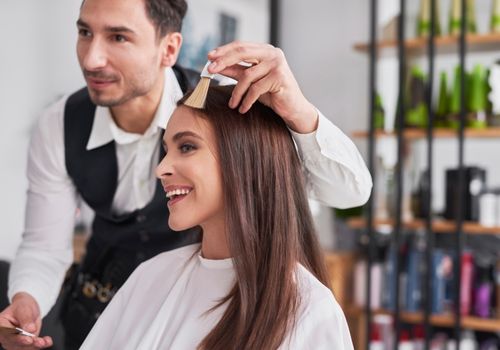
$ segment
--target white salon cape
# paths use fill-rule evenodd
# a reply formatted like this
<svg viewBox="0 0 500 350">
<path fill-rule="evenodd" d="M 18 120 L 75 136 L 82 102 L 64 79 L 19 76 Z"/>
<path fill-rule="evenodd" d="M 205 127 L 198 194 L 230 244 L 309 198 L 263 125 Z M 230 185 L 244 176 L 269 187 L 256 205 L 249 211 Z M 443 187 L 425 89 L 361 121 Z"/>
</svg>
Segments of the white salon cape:
<svg viewBox="0 0 500 350">
<path fill-rule="evenodd" d="M 195 349 L 204 338 L 218 322 L 226 309 L 227 303 L 211 312 L 207 312 L 228 294 L 235 282 L 235 273 L 231 259 L 211 260 L 201 257 L 199 243 L 157 255 L 139 266 L 116 295 L 100 317 L 80 349 L 87 350 L 105 349 L 110 350 L 153 350 L 158 349 L 182 350 Z M 297 273 L 297 282 L 302 300 L 295 328 L 290 331 L 279 349 L 333 349 L 337 350 L 354 349 L 345 317 L 331 291 L 302 266 L 298 264 Z"/>
</svg>

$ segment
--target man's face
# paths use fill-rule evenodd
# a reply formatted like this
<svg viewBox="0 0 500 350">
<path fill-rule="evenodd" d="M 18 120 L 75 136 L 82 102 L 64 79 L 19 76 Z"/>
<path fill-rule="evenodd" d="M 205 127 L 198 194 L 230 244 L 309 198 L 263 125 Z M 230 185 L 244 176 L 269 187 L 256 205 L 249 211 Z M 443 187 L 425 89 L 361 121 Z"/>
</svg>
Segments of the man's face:
<svg viewBox="0 0 500 350">
<path fill-rule="evenodd" d="M 78 31 L 77 53 L 79 62 L 86 80 L 91 99 L 95 104 L 105 106 L 116 106 L 127 102 L 136 97 L 147 95 L 159 81 L 162 73 L 161 56 L 162 51 L 161 42 L 157 38 L 155 28 L 146 14 L 143 0 L 85 0 L 80 11 L 80 17 L 77 23 Z"/>
</svg>

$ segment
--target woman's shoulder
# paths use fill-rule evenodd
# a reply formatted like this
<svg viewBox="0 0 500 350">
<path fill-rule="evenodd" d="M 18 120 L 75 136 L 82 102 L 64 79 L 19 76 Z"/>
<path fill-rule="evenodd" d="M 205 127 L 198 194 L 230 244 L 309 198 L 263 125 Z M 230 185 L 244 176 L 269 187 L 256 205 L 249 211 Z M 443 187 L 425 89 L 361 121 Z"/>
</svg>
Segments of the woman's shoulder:
<svg viewBox="0 0 500 350">
<path fill-rule="evenodd" d="M 315 277 L 310 271 L 300 264 L 299 263 L 296 274 L 297 280 L 300 296 L 308 305 L 314 304 L 318 301 L 329 304 L 333 306 L 337 304 L 337 302 L 331 290 Z"/>
<path fill-rule="evenodd" d="M 345 317 L 341 308 L 334 296 L 333 292 L 319 280 L 307 269 L 300 264 L 297 269 L 296 276 L 298 289 L 300 300 L 300 304 L 298 318 L 299 322 L 311 324 L 312 323 L 331 322 L 338 323 L 338 322 L 342 323 Z"/>
<path fill-rule="evenodd" d="M 331 290 L 320 281 L 309 271 L 304 266 L 299 265 L 297 271 L 297 284 L 299 289 L 300 301 L 299 312 L 296 319 L 295 331 L 290 339 L 291 343 L 289 348 L 298 349 L 314 348 L 315 349 L 340 349 L 351 350 L 353 349 L 351 337 L 344 313 L 335 298 Z"/>
</svg>

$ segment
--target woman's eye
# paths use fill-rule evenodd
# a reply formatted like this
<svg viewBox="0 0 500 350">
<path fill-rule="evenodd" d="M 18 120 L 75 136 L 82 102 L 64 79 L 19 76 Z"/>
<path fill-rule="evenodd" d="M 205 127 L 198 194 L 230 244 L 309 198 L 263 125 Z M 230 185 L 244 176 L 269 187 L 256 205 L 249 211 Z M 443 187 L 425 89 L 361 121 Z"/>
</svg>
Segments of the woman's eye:
<svg viewBox="0 0 500 350">
<path fill-rule="evenodd" d="M 179 149 L 181 152 L 182 153 L 187 153 L 195 149 L 195 146 L 191 144 L 183 144 L 181 145 L 180 145 Z"/>
</svg>

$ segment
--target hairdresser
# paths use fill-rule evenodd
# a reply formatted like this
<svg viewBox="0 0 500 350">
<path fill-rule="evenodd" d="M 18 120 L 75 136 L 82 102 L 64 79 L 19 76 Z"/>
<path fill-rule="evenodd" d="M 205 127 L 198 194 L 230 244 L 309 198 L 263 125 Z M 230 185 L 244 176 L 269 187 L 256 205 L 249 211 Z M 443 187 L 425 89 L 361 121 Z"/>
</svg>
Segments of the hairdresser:
<svg viewBox="0 0 500 350">
<path fill-rule="evenodd" d="M 190 244 L 200 239 L 196 230 L 178 233 L 167 229 L 165 195 L 153 171 L 164 154 L 160 142 L 164 128 L 178 100 L 200 77 L 175 65 L 182 42 L 181 25 L 187 6 L 185 0 L 84 0 L 78 20 L 77 55 L 87 86 L 55 103 L 42 114 L 32 135 L 28 161 L 29 186 L 23 239 L 11 268 L 9 280 L 9 297 L 12 304 L 0 313 L 0 327 L 19 327 L 38 335 L 41 328 L 41 320 L 56 302 L 67 270 L 72 262 L 72 237 L 78 200 L 82 199 L 96 212 L 83 263 L 70 271 L 63 288 L 62 320 L 65 327 L 66 350 L 77 349 L 115 292 L 140 263 L 163 251 Z M 232 43 L 213 50 L 208 58 L 213 62 L 208 71 L 235 78 L 238 82 L 229 105 L 244 114 L 257 99 L 269 106 L 282 117 L 292 132 L 306 175 L 309 196 L 327 205 L 344 208 L 361 205 L 368 199 L 371 188 L 371 178 L 361 157 L 353 143 L 303 96 L 281 50 L 265 44 Z M 53 339 L 42 335 L 34 338 L 17 335 L 1 336 L 0 342 L 5 349 L 36 349 L 50 347 Z M 240 61 L 256 62 L 251 68 L 246 69 L 238 65 Z"/>
</svg>

